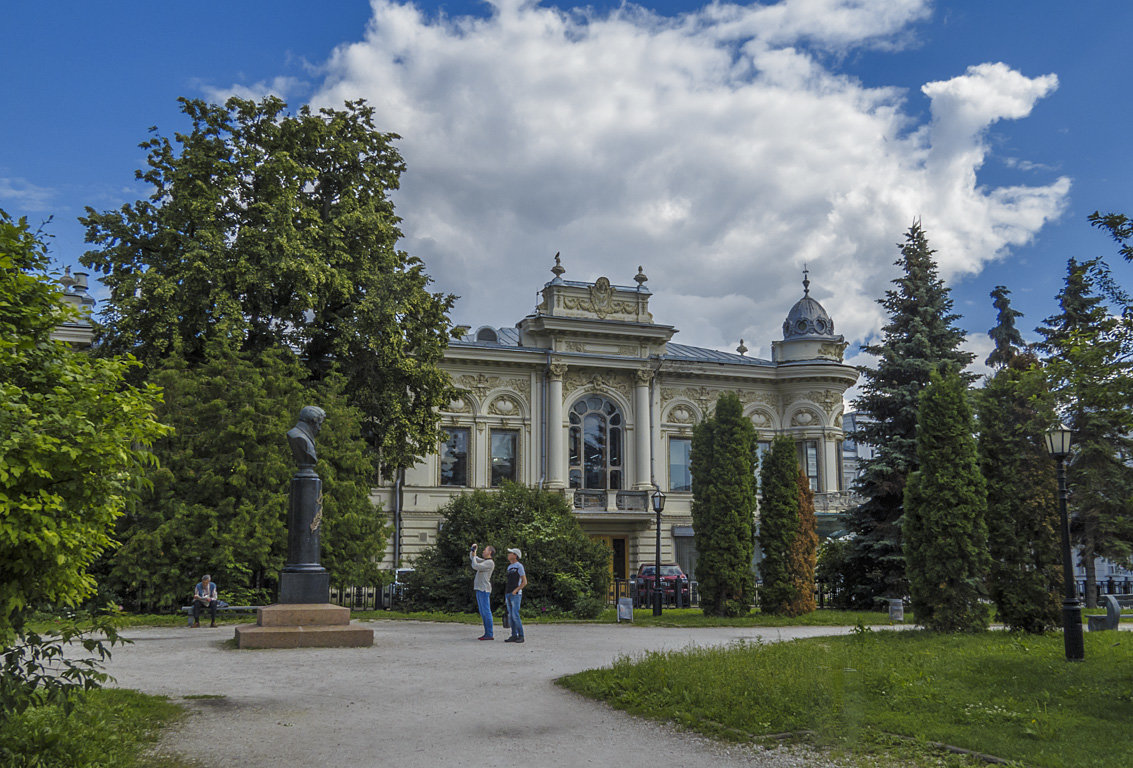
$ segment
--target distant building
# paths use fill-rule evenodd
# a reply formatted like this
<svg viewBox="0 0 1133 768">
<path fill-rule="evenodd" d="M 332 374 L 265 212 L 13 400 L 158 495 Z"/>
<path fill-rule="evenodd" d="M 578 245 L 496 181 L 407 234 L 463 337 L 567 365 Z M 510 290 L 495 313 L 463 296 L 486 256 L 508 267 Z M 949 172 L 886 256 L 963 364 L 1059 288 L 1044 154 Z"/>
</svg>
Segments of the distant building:
<svg viewBox="0 0 1133 768">
<path fill-rule="evenodd" d="M 60 325 L 52 335 L 52 338 L 64 341 L 79 349 L 87 348 L 93 343 L 94 331 L 90 318 L 96 300 L 88 294 L 88 273 L 78 272 L 72 276 L 68 266 L 59 281 L 64 290 L 64 299 L 70 305 L 79 310 L 80 317 Z"/>
<path fill-rule="evenodd" d="M 566 281 L 557 257 L 552 279 L 543 286 L 539 305 L 512 328 L 483 327 L 450 345 L 442 364 L 463 391 L 441 414 L 448 438 L 435 453 L 405 472 L 403 484 L 375 489 L 374 496 L 390 514 L 396 531 L 385 563 L 409 562 L 434 541 L 441 519 L 436 511 L 457 495 L 474 488 L 493 488 L 505 479 L 558 491 L 566 496 L 584 530 L 612 547 L 614 577 L 626 577 L 654 557 L 655 518 L 647 495 L 657 486 L 667 494 L 662 533 L 663 558 L 694 572 L 696 555 L 692 537 L 690 456 L 693 426 L 711 414 L 720 393 L 736 392 L 766 448 L 774 434 L 789 434 L 798 445 L 800 463 L 816 492 L 822 533 L 837 530 L 848 499 L 843 456 L 843 393 L 858 379 L 856 369 L 843 363 L 845 341 L 822 306 L 809 295 L 809 280 L 803 278 L 804 294 L 786 315 L 782 339 L 772 342 L 772 360 L 748 357 L 742 340 L 735 354 L 673 343 L 677 328 L 653 320 L 646 276 L 639 267 L 634 286 L 615 285 L 603 276 L 592 282 Z"/>
</svg>

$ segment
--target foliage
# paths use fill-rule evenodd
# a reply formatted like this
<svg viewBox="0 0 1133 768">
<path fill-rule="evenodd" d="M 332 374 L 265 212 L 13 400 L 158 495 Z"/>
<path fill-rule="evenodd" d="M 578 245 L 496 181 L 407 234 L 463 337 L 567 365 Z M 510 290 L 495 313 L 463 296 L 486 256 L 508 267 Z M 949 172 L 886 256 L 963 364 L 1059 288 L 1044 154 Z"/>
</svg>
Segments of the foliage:
<svg viewBox="0 0 1133 768">
<path fill-rule="evenodd" d="M 30 708 L 58 705 L 66 715 L 71 711 L 77 694 L 97 688 L 110 678 L 100 668 L 100 663 L 111 657 L 110 648 L 121 642 L 130 642 L 120 638 L 110 617 L 98 616 L 87 622 L 81 623 L 69 615 L 47 632 L 41 633 L 25 629 L 18 639 L 0 648 L 0 720 L 19 714 Z M 76 645 L 98 658 L 74 658 Z"/>
<path fill-rule="evenodd" d="M 799 470 L 795 443 L 790 437 L 779 435 L 774 438 L 770 450 L 764 454 L 760 471 L 760 495 L 758 540 L 762 556 L 760 563 L 761 585 L 758 590 L 760 610 L 766 613 L 791 615 L 789 607 L 798 597 L 795 581 L 792 577 L 790 558 L 792 548 L 800 532 L 800 500 L 797 484 Z"/>
<path fill-rule="evenodd" d="M 161 417 L 176 428 L 173 434 L 154 444 L 162 466 L 151 474 L 153 489 L 122 518 L 118 533 L 122 546 L 105 565 L 108 589 L 131 608 L 170 610 L 188 602 L 192 587 L 203 573 L 211 574 L 227 602 L 269 602 L 287 553 L 286 518 L 289 500 L 289 481 L 295 470 L 285 437 L 301 407 L 315 402 L 328 413 L 318 440 L 319 462 L 316 468 L 323 483 L 322 563 L 331 573 L 334 583 L 379 584 L 378 564 L 386 542 L 384 516 L 368 499 L 373 470 L 359 432 L 357 411 L 344 403 L 342 378 L 331 373 L 315 386 L 303 387 L 300 363 L 286 350 L 238 354 L 215 343 L 197 368 L 190 369 L 178 357 L 169 361 L 152 377 L 166 391 Z"/>
<path fill-rule="evenodd" d="M 844 576 L 846 569 L 846 562 L 852 547 L 852 542 L 844 536 L 837 538 L 829 538 L 820 542 L 817 549 L 815 574 L 817 582 L 824 588 L 827 598 L 832 604 L 837 605 L 841 603 L 837 596 L 845 590 Z"/>
<path fill-rule="evenodd" d="M 793 598 L 786 604 L 784 612 L 792 617 L 816 610 L 815 587 L 815 577 L 818 541 L 816 517 L 814 503 L 814 495 L 809 480 L 799 466 L 797 472 L 798 515 L 797 532 L 789 548 L 787 562 L 789 575 L 794 594 Z"/>
<path fill-rule="evenodd" d="M 697 570 L 702 610 L 708 615 L 739 616 L 747 613 L 755 597 L 755 582 L 752 566 L 755 542 L 754 529 L 756 506 L 755 470 L 757 461 L 757 436 L 751 421 L 743 416 L 743 406 L 735 393 L 725 393 L 718 398 L 714 415 L 697 425 L 693 434 L 691 458 L 692 488 L 692 515 L 698 559 Z"/>
<path fill-rule="evenodd" d="M 1126 261 L 1133 261 L 1133 220 L 1122 214 L 1113 213 L 1101 214 L 1098 210 L 1089 215 L 1088 219 L 1092 225 L 1100 229 L 1108 230 L 1111 236 L 1120 245 L 1119 252 Z"/>
<path fill-rule="evenodd" d="M 963 370 L 974 356 L 959 349 L 965 335 L 957 325 L 949 290 L 938 276 L 934 255 L 918 222 L 908 229 L 897 265 L 903 273 L 879 303 L 890 315 L 880 343 L 863 346 L 863 351 L 878 357 L 876 368 L 862 367 L 862 394 L 854 403 L 861 416 L 855 438 L 875 448 L 873 457 L 863 462 L 857 490 L 866 500 L 848 515 L 848 527 L 854 535 L 853 548 L 846 562 L 845 589 L 839 598 L 846 606 L 870 607 L 878 597 L 903 596 L 908 591 L 901 533 L 905 482 L 909 474 L 917 469 L 916 438 L 918 396 L 942 362 Z"/>
<path fill-rule="evenodd" d="M 1072 456 L 1066 468 L 1074 523 L 1072 533 L 1087 575 L 1087 606 L 1096 606 L 1095 556 L 1127 561 L 1133 553 L 1133 469 L 1127 461 L 1133 454 L 1133 364 L 1128 354 L 1133 337 L 1131 318 L 1114 315 L 1095 288 L 1108 277 L 1103 264 L 1096 260 L 1081 262 L 1069 260 L 1065 285 L 1058 295 L 1061 312 L 1046 319 L 1045 325 L 1037 329 L 1043 340 L 1036 346 L 1042 353 L 1049 386 L 1055 398 L 1057 411 L 1073 434 Z"/>
<path fill-rule="evenodd" d="M 60 706 L 39 707 L 7 720 L 0 720 L 0 764 L 9 768 L 159 768 L 189 768 L 190 764 L 168 754 L 154 754 L 152 748 L 158 739 L 161 729 L 175 722 L 184 715 L 184 710 L 164 697 L 150 696 L 134 691 L 118 689 L 94 690 L 76 697 L 74 709 L 66 714 Z"/>
<path fill-rule="evenodd" d="M 492 576 L 493 594 L 502 596 L 506 579 L 506 548 L 519 547 L 529 581 L 522 605 L 524 611 L 564 612 L 582 618 L 595 617 L 602 608 L 608 586 L 610 550 L 603 543 L 591 541 L 582 530 L 563 494 L 505 482 L 498 490 L 478 490 L 455 497 L 439 511 L 444 520 L 435 542 L 412 563 L 415 569 L 406 579 L 408 604 L 412 610 L 475 611 L 469 553 L 471 544 L 495 546 L 497 566 Z"/>
<path fill-rule="evenodd" d="M 1018 355 L 988 380 L 978 399 L 980 468 L 987 484 L 987 520 L 991 566 L 989 586 L 1001 620 L 1011 629 L 1036 633 L 1057 627 L 1060 620 L 1060 585 L 1059 518 L 1055 468 L 1044 443 L 1043 433 L 1054 420 L 1052 399 L 1034 355 Z"/>
<path fill-rule="evenodd" d="M 171 140 L 156 133 L 140 146 L 147 151 L 147 168 L 135 174 L 153 189 L 148 198 L 102 214 L 86 209 L 87 241 L 97 246 L 82 257 L 84 264 L 102 273 L 111 296 L 103 305 L 102 347 L 109 352 L 133 352 L 151 372 L 169 358 L 182 358 L 191 370 L 206 361 L 212 344 L 221 341 L 254 356 L 276 347 L 296 351 L 311 379 L 320 379 L 339 363 L 349 402 L 363 413 L 364 436 L 387 468 L 410 466 L 415 458 L 436 449 L 438 410 L 453 394 L 449 377 L 438 366 L 448 341 L 452 296 L 428 293 L 429 278 L 419 260 L 395 248 L 401 233 L 389 194 L 398 187 L 404 164 L 393 143 L 397 136 L 374 131 L 373 109 L 361 101 L 346 102 L 344 110 L 303 108 L 289 115 L 283 101 L 271 96 L 260 102 L 231 98 L 222 106 L 182 98 L 182 109 L 192 128 Z"/>
<path fill-rule="evenodd" d="M 916 631 L 873 631 L 841 637 L 810 638 L 788 642 L 735 644 L 727 648 L 694 648 L 619 658 L 613 665 L 560 678 L 558 684 L 637 715 L 675 723 L 684 728 L 731 741 L 781 743 L 781 734 L 794 734 L 800 742 L 857 756 L 852 764 L 917 766 L 986 765 L 982 760 L 960 763 L 955 755 L 926 751 L 929 742 L 946 744 L 1036 768 L 1124 768 L 1133 749 L 1133 730 L 1123 726 L 1133 717 L 1133 693 L 1128 672 L 1133 662 L 1133 635 L 1125 632 L 1086 633 L 1086 662 L 1067 664 L 1060 634 L 1035 636 L 1004 632 L 946 635 Z"/>
<path fill-rule="evenodd" d="M 112 545 L 111 534 L 114 521 L 144 482 L 144 468 L 154 462 L 147 446 L 166 430 L 154 419 L 154 407 L 161 397 L 154 386 L 134 387 L 123 382 L 131 360 L 120 358 L 93 359 L 50 337 L 58 325 L 74 317 L 57 286 L 43 273 L 48 264 L 44 246 L 28 229 L 25 219 L 15 222 L 0 209 L 0 450 L 0 647 L 5 647 L 20 633 L 29 611 L 39 604 L 77 606 L 94 591 L 94 581 L 86 569 L 98 555 Z"/>
<path fill-rule="evenodd" d="M 977 631 L 987 629 L 988 613 L 984 602 L 989 564 L 986 517 L 987 513 L 987 493 L 984 479 L 980 473 L 971 411 L 967 401 L 965 384 L 957 372 L 947 368 L 940 374 L 933 372 L 921 397 L 916 440 L 918 467 L 909 477 L 905 489 L 903 535 L 912 606 L 919 625 L 940 632 Z"/>
<path fill-rule="evenodd" d="M 994 348 L 987 358 L 986 363 L 989 367 L 1000 368 L 1008 364 L 1025 346 L 1023 339 L 1015 324 L 1015 320 L 1023 314 L 1010 306 L 1009 291 L 1005 286 L 995 286 L 990 295 L 993 299 L 993 305 L 997 311 L 997 325 L 988 332 L 994 344 Z"/>
</svg>

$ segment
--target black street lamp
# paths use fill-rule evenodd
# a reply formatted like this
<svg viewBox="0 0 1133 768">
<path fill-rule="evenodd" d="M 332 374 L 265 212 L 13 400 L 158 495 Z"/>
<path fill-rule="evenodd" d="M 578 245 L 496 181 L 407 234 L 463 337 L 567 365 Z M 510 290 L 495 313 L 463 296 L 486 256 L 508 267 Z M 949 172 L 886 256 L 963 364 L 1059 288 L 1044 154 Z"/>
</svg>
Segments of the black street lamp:
<svg viewBox="0 0 1133 768">
<path fill-rule="evenodd" d="M 656 515 L 656 538 L 655 561 L 653 616 L 662 616 L 662 593 L 661 568 L 661 514 L 664 508 L 665 496 L 658 488 L 651 496 L 652 505 Z"/>
<path fill-rule="evenodd" d="M 1081 608 L 1073 575 L 1067 506 L 1067 489 L 1065 469 L 1065 461 L 1070 452 L 1072 431 L 1062 423 L 1046 432 L 1045 436 L 1048 452 L 1057 462 L 1057 472 L 1060 502 L 1062 555 L 1064 579 L 1063 620 L 1065 655 L 1068 661 L 1080 661 L 1084 659 L 1084 646 Z"/>
</svg>

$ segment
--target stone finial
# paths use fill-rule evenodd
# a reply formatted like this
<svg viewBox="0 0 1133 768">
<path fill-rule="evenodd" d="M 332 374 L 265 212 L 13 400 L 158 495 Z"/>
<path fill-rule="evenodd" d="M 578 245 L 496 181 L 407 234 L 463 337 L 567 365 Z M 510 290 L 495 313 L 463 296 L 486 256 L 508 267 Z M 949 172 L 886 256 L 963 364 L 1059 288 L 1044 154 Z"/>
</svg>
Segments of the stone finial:
<svg viewBox="0 0 1133 768">
<path fill-rule="evenodd" d="M 741 337 L 739 345 L 736 350 L 741 356 L 745 355 L 748 350 L 744 343 L 744 341 Z"/>
<path fill-rule="evenodd" d="M 565 268 L 562 267 L 560 259 L 560 252 L 556 252 L 554 259 L 555 265 L 550 269 L 555 276 L 555 280 L 561 280 L 561 276 L 565 273 Z"/>
<path fill-rule="evenodd" d="M 71 288 L 78 282 L 72 275 L 70 266 L 66 266 L 63 276 L 58 280 L 64 289 L 64 292 L 69 293 L 71 292 Z"/>
<path fill-rule="evenodd" d="M 637 274 L 635 275 L 634 279 L 640 288 L 644 287 L 644 283 L 648 280 L 648 278 L 643 271 L 643 267 L 639 265 Z"/>
</svg>

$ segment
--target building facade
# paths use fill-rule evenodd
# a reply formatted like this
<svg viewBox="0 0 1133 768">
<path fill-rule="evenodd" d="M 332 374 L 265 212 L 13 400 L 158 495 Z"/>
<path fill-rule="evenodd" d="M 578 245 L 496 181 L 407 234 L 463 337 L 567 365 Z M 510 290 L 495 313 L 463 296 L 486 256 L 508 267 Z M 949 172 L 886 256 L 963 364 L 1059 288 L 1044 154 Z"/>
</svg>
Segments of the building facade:
<svg viewBox="0 0 1133 768">
<path fill-rule="evenodd" d="M 842 362 L 846 343 L 821 305 L 809 296 L 809 281 L 804 278 L 804 295 L 787 314 L 782 340 L 773 342 L 771 361 L 748 357 L 742 342 L 735 354 L 673 343 L 676 328 L 656 321 L 650 311 L 646 276 L 639 267 L 633 286 L 615 285 L 603 276 L 592 282 L 567 281 L 557 256 L 552 280 L 544 285 L 538 307 L 511 328 L 482 327 L 449 345 L 443 365 L 461 391 L 441 415 L 449 439 L 393 486 L 374 489 L 374 498 L 391 516 L 394 533 L 385 564 L 408 563 L 433 542 L 443 520 L 437 511 L 456 495 L 478 488 L 489 489 L 507 480 L 560 492 L 569 500 L 582 527 L 591 537 L 606 541 L 614 552 L 613 576 L 626 577 L 654 557 L 655 517 L 647 496 L 657 487 L 667 494 L 662 521 L 663 558 L 694 572 L 696 554 L 692 544 L 690 452 L 693 426 L 712 414 L 718 396 L 725 392 L 737 393 L 764 446 L 777 434 L 790 435 L 798 445 L 800 463 L 815 489 L 821 529 L 833 532 L 849 502 L 842 464 L 843 393 L 857 380 L 856 370 Z"/>
</svg>

